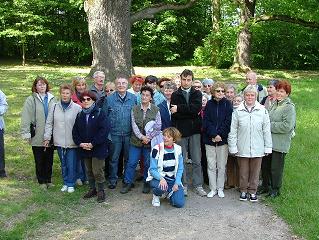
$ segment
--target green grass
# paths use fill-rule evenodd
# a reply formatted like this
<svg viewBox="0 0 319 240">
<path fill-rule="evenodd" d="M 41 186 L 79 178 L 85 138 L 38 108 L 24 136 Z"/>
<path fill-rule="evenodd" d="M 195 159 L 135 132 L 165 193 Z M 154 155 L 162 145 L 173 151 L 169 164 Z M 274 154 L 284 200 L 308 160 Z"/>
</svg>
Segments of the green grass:
<svg viewBox="0 0 319 240">
<path fill-rule="evenodd" d="M 0 181 L 0 239 L 18 239 L 31 238 L 42 225 L 48 222 L 61 222 L 66 223 L 71 222 L 73 218 L 83 215 L 94 205 L 94 201 L 84 202 L 80 199 L 86 188 L 82 187 L 73 194 L 64 194 L 59 191 L 61 184 L 60 165 L 56 154 L 55 156 L 53 181 L 57 186 L 44 192 L 39 189 L 35 179 L 34 161 L 32 155 L 30 146 L 20 139 L 19 133 L 21 108 L 26 97 L 30 94 L 31 85 L 36 75 L 45 75 L 49 80 L 54 94 L 57 94 L 59 85 L 63 82 L 70 82 L 71 77 L 79 75 L 84 76 L 89 72 L 88 68 L 80 67 L 49 65 L 30 65 L 23 67 L 13 64 L 0 63 L 0 89 L 6 93 L 10 107 L 6 117 L 7 130 L 5 135 L 6 157 L 6 168 L 10 177 Z M 274 78 L 287 79 L 292 82 L 293 86 L 292 98 L 296 105 L 297 113 L 297 123 L 296 136 L 293 140 L 292 148 L 286 159 L 284 182 L 282 192 L 282 196 L 276 199 L 267 201 L 275 210 L 291 227 L 295 234 L 302 236 L 307 239 L 319 239 L 319 179 L 318 175 L 319 165 L 318 143 L 319 135 L 319 106 L 317 92 L 319 88 L 319 72 L 309 71 L 295 71 L 261 70 L 257 72 L 261 75 L 263 84 L 268 79 Z M 213 79 L 243 84 L 244 74 L 238 74 L 223 70 L 218 70 L 207 67 L 191 67 L 194 71 L 197 78 L 209 77 Z M 165 67 L 163 68 L 136 68 L 136 73 L 146 75 L 151 73 L 158 76 L 172 76 L 182 71 L 185 67 Z"/>
</svg>

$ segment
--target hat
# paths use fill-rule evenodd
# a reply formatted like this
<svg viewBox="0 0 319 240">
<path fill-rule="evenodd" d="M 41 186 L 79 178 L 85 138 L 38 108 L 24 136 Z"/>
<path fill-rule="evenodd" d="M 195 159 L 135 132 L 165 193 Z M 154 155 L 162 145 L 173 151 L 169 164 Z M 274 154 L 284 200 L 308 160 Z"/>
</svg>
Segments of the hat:
<svg viewBox="0 0 319 240">
<path fill-rule="evenodd" d="M 213 85 L 214 84 L 214 80 L 213 79 L 205 78 L 202 82 L 203 85 Z"/>
</svg>

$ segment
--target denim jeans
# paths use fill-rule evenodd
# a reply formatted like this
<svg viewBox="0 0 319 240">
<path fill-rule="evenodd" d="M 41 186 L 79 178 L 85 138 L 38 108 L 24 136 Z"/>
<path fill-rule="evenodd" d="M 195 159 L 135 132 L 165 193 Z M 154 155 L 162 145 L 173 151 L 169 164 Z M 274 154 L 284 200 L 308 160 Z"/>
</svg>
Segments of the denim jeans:
<svg viewBox="0 0 319 240">
<path fill-rule="evenodd" d="M 174 192 L 173 193 L 170 198 L 170 202 L 172 206 L 174 206 L 178 208 L 182 208 L 184 206 L 185 202 L 185 198 L 183 188 L 184 187 L 180 186 L 178 187 L 178 191 Z M 157 196 L 162 196 L 163 193 L 164 195 L 164 191 L 160 189 L 159 185 L 159 181 L 160 180 L 152 179 L 150 183 L 150 187 L 151 186 L 153 190 L 153 194 Z M 165 179 L 167 180 L 168 188 L 167 192 L 170 193 L 174 184 L 174 181 Z"/>
<path fill-rule="evenodd" d="M 82 183 L 83 182 L 87 181 L 86 171 L 85 164 L 84 160 L 79 158 L 77 155 L 76 170 L 76 179 L 81 179 Z"/>
<path fill-rule="evenodd" d="M 126 164 L 129 151 L 130 143 L 130 136 L 120 136 L 112 135 L 111 138 L 112 138 L 111 149 L 111 161 L 109 165 L 109 183 L 115 185 L 116 185 L 118 177 L 118 171 L 119 163 L 120 159 L 119 158 L 122 150 L 123 148 L 124 162 L 124 169 Z"/>
<path fill-rule="evenodd" d="M 5 171 L 5 160 L 4 156 L 5 158 L 4 151 L 4 130 L 2 129 L 0 129 L 0 175 L 4 175 L 3 176 L 6 174 Z"/>
<path fill-rule="evenodd" d="M 124 182 L 127 183 L 133 183 L 135 175 L 136 168 L 141 155 L 144 157 L 144 171 L 143 175 L 144 183 L 148 175 L 148 171 L 150 163 L 150 154 L 151 148 L 142 146 L 143 147 L 138 147 L 131 145 L 129 151 L 129 156 L 125 169 L 124 178 Z"/>
<path fill-rule="evenodd" d="M 74 187 L 75 185 L 76 177 L 77 161 L 77 157 L 76 148 L 67 148 L 57 147 L 57 150 L 59 157 L 61 161 L 61 167 L 63 180 L 63 184 L 69 187 Z"/>
</svg>

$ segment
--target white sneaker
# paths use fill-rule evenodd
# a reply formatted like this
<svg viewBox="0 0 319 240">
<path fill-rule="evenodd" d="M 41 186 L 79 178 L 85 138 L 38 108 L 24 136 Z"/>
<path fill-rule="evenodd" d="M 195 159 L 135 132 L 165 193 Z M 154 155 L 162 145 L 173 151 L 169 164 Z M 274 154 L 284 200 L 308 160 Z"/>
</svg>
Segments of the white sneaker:
<svg viewBox="0 0 319 240">
<path fill-rule="evenodd" d="M 74 187 L 68 187 L 67 189 L 68 193 L 73 193 L 75 191 Z"/>
<path fill-rule="evenodd" d="M 210 191 L 207 195 L 208 198 L 212 198 L 216 195 L 216 191 Z"/>
<path fill-rule="evenodd" d="M 76 182 L 76 183 L 78 186 L 82 186 L 83 184 L 82 180 L 81 179 L 77 179 Z"/>
<path fill-rule="evenodd" d="M 61 189 L 62 192 L 64 192 L 68 190 L 68 186 L 64 185 L 63 186 Z"/>
<path fill-rule="evenodd" d="M 157 196 L 153 194 L 152 205 L 155 207 L 159 207 L 160 205 L 160 200 L 159 196 Z"/>
<path fill-rule="evenodd" d="M 183 188 L 184 196 L 188 196 L 188 190 L 187 186 L 183 186 Z"/>
<path fill-rule="evenodd" d="M 224 198 L 225 196 L 224 191 L 223 193 L 223 189 L 218 189 L 218 195 L 220 198 Z"/>
<path fill-rule="evenodd" d="M 195 194 L 196 192 L 199 196 L 204 197 L 202 196 L 207 196 L 207 194 L 205 190 L 204 190 L 202 186 L 199 186 L 195 188 Z"/>
</svg>

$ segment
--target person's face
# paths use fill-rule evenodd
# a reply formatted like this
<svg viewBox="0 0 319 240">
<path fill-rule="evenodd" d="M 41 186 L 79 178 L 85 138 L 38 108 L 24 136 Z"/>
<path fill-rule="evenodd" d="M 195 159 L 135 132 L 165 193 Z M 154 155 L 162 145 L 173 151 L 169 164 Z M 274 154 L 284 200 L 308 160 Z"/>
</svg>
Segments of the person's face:
<svg viewBox="0 0 319 240">
<path fill-rule="evenodd" d="M 77 92 L 82 93 L 86 90 L 86 85 L 84 81 L 80 81 L 76 86 L 77 87 L 75 87 Z"/>
<path fill-rule="evenodd" d="M 233 88 L 229 88 L 226 90 L 226 94 L 225 95 L 228 100 L 232 100 L 234 98 L 235 94 L 235 92 Z"/>
<path fill-rule="evenodd" d="M 40 82 L 39 80 L 36 84 L 36 89 L 37 93 L 41 94 L 45 94 L 46 92 L 47 87 L 46 83 L 40 80 Z"/>
<path fill-rule="evenodd" d="M 206 97 L 203 96 L 202 99 L 202 107 L 205 107 L 206 106 L 207 102 L 208 101 Z"/>
<path fill-rule="evenodd" d="M 269 96 L 275 96 L 276 94 L 276 88 L 272 85 L 268 85 L 267 87 L 267 91 Z"/>
<path fill-rule="evenodd" d="M 202 86 L 200 85 L 202 84 L 195 82 L 197 83 L 193 83 L 193 87 L 197 90 L 201 91 Z"/>
<path fill-rule="evenodd" d="M 180 78 L 176 78 L 174 81 L 174 82 L 176 85 L 178 89 L 181 85 L 181 79 Z"/>
<path fill-rule="evenodd" d="M 181 86 L 185 89 L 189 89 L 192 85 L 192 76 L 190 75 L 186 76 L 181 76 Z"/>
<path fill-rule="evenodd" d="M 106 75 L 104 75 L 100 73 L 101 74 L 97 74 L 97 76 L 95 76 L 94 80 L 95 84 L 99 85 L 103 85 L 104 84 L 105 76 Z"/>
<path fill-rule="evenodd" d="M 256 100 L 256 93 L 254 92 L 246 92 L 244 95 L 244 99 L 247 106 L 253 106 Z"/>
<path fill-rule="evenodd" d="M 105 87 L 105 92 L 107 96 L 111 95 L 114 91 L 114 87 L 116 87 L 110 84 Z"/>
<path fill-rule="evenodd" d="M 142 83 L 137 81 L 135 81 L 132 86 L 134 91 L 136 92 L 140 92 L 142 85 Z"/>
<path fill-rule="evenodd" d="M 167 100 L 170 101 L 171 97 L 171 96 L 174 91 L 173 89 L 164 89 L 164 95 Z"/>
<path fill-rule="evenodd" d="M 233 100 L 233 106 L 235 107 L 239 106 L 242 101 L 242 98 L 240 97 L 235 97 Z"/>
<path fill-rule="evenodd" d="M 288 97 L 290 95 L 284 90 L 286 89 L 281 88 L 279 89 L 278 89 L 276 93 L 277 97 L 277 100 L 280 101 Z"/>
<path fill-rule="evenodd" d="M 205 92 L 207 94 L 211 95 L 211 92 L 212 84 L 203 84 L 203 92 Z"/>
<path fill-rule="evenodd" d="M 172 146 L 174 143 L 173 137 L 172 137 L 168 134 L 164 134 L 163 138 L 164 140 L 164 145 L 167 146 Z"/>
<path fill-rule="evenodd" d="M 116 87 L 117 91 L 121 94 L 125 93 L 127 90 L 128 84 L 128 80 L 124 78 L 120 78 L 116 80 Z"/>
<path fill-rule="evenodd" d="M 71 96 L 72 94 L 70 90 L 68 89 L 62 89 L 61 93 L 60 91 L 61 100 L 64 102 L 69 102 L 71 100 Z"/>
<path fill-rule="evenodd" d="M 88 96 L 84 96 L 82 102 L 82 104 L 83 108 L 87 109 L 92 106 L 93 102 L 94 103 L 93 99 L 92 99 Z"/>
<path fill-rule="evenodd" d="M 151 94 L 149 91 L 143 91 L 141 94 L 141 100 L 142 104 L 149 104 L 152 99 Z"/>
<path fill-rule="evenodd" d="M 219 87 L 215 89 L 214 92 L 214 98 L 217 100 L 221 100 L 225 95 L 225 89 L 224 89 L 220 87 Z"/>
<path fill-rule="evenodd" d="M 156 82 L 147 82 L 146 85 L 147 86 L 153 89 L 154 90 L 156 90 Z"/>
<path fill-rule="evenodd" d="M 257 84 L 257 80 L 255 74 L 249 74 L 251 73 L 247 74 L 246 79 L 246 83 L 250 85 L 256 85 Z"/>
</svg>

